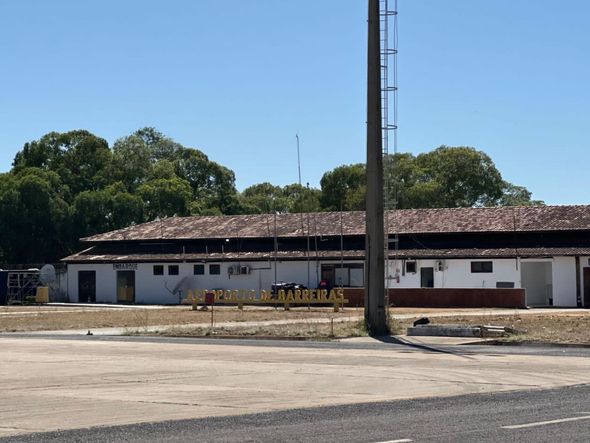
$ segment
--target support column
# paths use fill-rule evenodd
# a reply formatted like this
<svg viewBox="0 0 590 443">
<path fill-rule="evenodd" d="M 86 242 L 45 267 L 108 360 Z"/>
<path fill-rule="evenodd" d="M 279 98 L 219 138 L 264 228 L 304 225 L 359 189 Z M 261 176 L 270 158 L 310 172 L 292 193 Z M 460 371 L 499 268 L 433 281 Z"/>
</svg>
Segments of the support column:
<svg viewBox="0 0 590 443">
<path fill-rule="evenodd" d="M 365 288 L 365 321 L 369 334 L 373 336 L 384 335 L 388 333 L 385 306 L 384 233 L 384 208 L 383 175 L 381 90 L 380 12 L 378 0 L 369 0 L 368 23 L 368 59 L 367 82 L 367 166 L 366 225 Z"/>
</svg>

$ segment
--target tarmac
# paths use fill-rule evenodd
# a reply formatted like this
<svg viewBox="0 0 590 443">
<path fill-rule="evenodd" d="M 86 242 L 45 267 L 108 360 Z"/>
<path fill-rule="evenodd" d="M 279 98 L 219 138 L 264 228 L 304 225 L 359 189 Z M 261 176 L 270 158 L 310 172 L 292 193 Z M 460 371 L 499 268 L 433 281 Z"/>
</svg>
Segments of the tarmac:
<svg viewBox="0 0 590 443">
<path fill-rule="evenodd" d="M 483 393 L 545 389 L 590 383 L 590 353 L 582 350 L 575 352 L 555 350 L 550 353 L 531 351 L 515 352 L 460 345 L 481 343 L 487 340 L 452 337 L 420 337 L 394 336 L 386 340 L 367 337 L 344 339 L 331 343 L 257 342 L 253 340 L 218 340 L 126 337 L 130 332 L 154 332 L 172 327 L 164 325 L 131 330 L 126 328 L 92 329 L 93 336 L 86 336 L 88 330 L 43 331 L 17 334 L 0 333 L 0 378 L 0 437 L 47 431 L 271 412 L 319 406 L 329 406 Z M 575 309 L 493 310 L 482 310 L 406 313 L 396 314 L 394 318 L 436 317 L 588 312 Z M 263 322 L 215 323 L 219 327 L 268 325 L 298 323 L 302 320 L 277 320 Z M 358 321 L 361 317 L 354 316 L 333 321 Z M 204 323 L 181 326 L 190 328 L 210 326 Z M 305 322 L 326 322 L 330 319 L 316 318 Z M 134 307 L 134 309 L 158 309 L 153 307 Z M 98 309 L 111 309 L 108 304 Z M 54 306 L 60 310 L 70 307 Z M 74 309 L 88 309 L 85 305 Z"/>
<path fill-rule="evenodd" d="M 554 351 L 550 354 L 522 354 L 492 350 L 474 351 L 469 346 L 432 347 L 432 342 L 401 344 L 379 342 L 378 346 L 369 338 L 355 339 L 342 343 L 299 343 L 279 342 L 258 344 L 253 341 L 187 340 L 122 337 L 21 337 L 2 335 L 0 350 L 0 437 L 36 432 L 172 420 L 271 412 L 318 406 L 330 406 L 418 398 L 455 396 L 465 394 L 543 389 L 590 383 L 590 360 L 586 354 L 570 354 Z"/>
</svg>

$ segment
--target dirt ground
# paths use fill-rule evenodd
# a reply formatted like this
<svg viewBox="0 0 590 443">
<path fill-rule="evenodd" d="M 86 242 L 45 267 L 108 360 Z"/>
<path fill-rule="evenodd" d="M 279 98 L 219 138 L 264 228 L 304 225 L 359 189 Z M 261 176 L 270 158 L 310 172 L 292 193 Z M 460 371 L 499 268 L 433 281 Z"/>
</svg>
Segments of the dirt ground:
<svg viewBox="0 0 590 443">
<path fill-rule="evenodd" d="M 195 323 L 209 323 L 211 315 L 209 311 L 193 311 L 190 306 L 159 307 L 155 306 L 138 306 L 121 308 L 115 307 L 91 307 L 79 305 L 39 305 L 37 306 L 0 306 L 0 332 L 18 332 L 52 330 L 107 328 L 112 327 L 133 328 L 164 325 L 183 325 Z M 363 308 L 345 308 L 338 313 L 334 313 L 332 307 L 313 307 L 309 311 L 307 307 L 295 307 L 286 312 L 280 307 L 276 309 L 272 307 L 251 307 L 245 306 L 243 312 L 232 306 L 225 307 L 215 307 L 215 322 L 267 321 L 272 320 L 320 318 L 335 318 L 357 316 L 363 316 Z M 438 313 L 453 312 L 469 312 L 474 310 L 466 309 L 448 309 L 396 308 L 391 310 L 392 315 L 400 314 L 421 316 L 433 311 Z"/>
<path fill-rule="evenodd" d="M 201 336 L 216 335 L 279 336 L 318 338 L 361 336 L 366 334 L 362 322 L 363 309 L 347 307 L 337 314 L 329 307 L 315 307 L 310 310 L 305 307 L 293 308 L 289 311 L 267 307 L 244 307 L 243 312 L 234 307 L 216 307 L 214 315 L 215 323 L 229 322 L 233 323 L 280 320 L 299 320 L 296 324 L 231 327 L 217 327 L 212 330 L 206 327 L 184 328 L 175 328 L 175 326 L 208 323 L 211 318 L 211 311 L 193 311 L 189 306 L 161 307 L 94 308 L 74 305 L 70 306 L 20 306 L 0 307 L 0 332 L 16 332 L 106 328 L 117 327 L 135 329 L 150 326 L 170 326 L 160 333 L 168 335 L 184 335 Z M 567 312 L 535 314 L 533 310 L 520 313 L 508 309 L 506 315 L 498 314 L 498 310 L 489 310 L 457 309 L 393 308 L 390 312 L 392 318 L 392 333 L 401 334 L 419 317 L 428 316 L 432 324 L 490 325 L 508 326 L 523 333 L 502 339 L 508 341 L 545 342 L 579 344 L 590 344 L 590 312 Z M 324 323 L 309 321 L 313 319 L 325 319 Z"/>
<path fill-rule="evenodd" d="M 529 314 L 525 315 L 499 315 L 476 317 L 460 316 L 437 318 L 430 318 L 432 324 L 492 325 L 507 326 L 524 332 L 501 339 L 503 341 L 537 342 L 571 344 L 590 344 L 590 313 L 570 313 L 546 314 L 540 315 Z M 396 328 L 405 330 L 412 322 L 408 320 L 396 321 Z"/>
<path fill-rule="evenodd" d="M 195 323 L 209 323 L 211 316 L 211 311 L 193 311 L 190 306 L 179 306 L 175 307 L 142 309 L 96 308 L 33 306 L 12 306 L 0 308 L 0 332 L 16 332 L 107 328 L 111 327 L 134 328 L 163 325 L 183 325 Z M 332 308 L 315 307 L 310 310 L 306 308 L 293 308 L 289 311 L 274 308 L 246 307 L 241 311 L 234 307 L 215 308 L 214 318 L 216 323 L 227 322 L 262 321 L 289 319 L 293 320 L 315 318 L 336 318 L 362 315 L 362 310 L 354 308 L 347 308 L 338 313 L 334 313 Z"/>
<path fill-rule="evenodd" d="M 500 341 L 512 341 L 542 343 L 582 344 L 590 344 L 590 314 L 552 314 L 536 315 L 528 314 L 524 315 L 501 315 L 477 316 L 461 315 L 446 317 L 431 317 L 431 324 L 491 325 L 506 326 L 523 332 L 500 339 Z M 194 328 L 188 329 L 172 328 L 159 332 L 160 335 L 177 336 L 255 336 L 263 337 L 282 336 L 319 339 L 356 337 L 367 335 L 362 321 L 319 323 L 305 322 L 304 319 L 301 323 L 284 325 L 272 325 L 224 328 Z M 393 319 L 391 323 L 392 334 L 405 334 L 406 330 L 418 316 L 411 318 Z"/>
</svg>

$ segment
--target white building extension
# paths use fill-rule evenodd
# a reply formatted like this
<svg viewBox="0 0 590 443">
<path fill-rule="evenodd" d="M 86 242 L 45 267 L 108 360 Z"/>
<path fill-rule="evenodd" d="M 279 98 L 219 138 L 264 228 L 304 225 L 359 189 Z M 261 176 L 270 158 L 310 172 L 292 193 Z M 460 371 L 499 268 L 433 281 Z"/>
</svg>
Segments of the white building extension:
<svg viewBox="0 0 590 443">
<path fill-rule="evenodd" d="M 176 304 L 189 290 L 216 289 L 269 290 L 276 282 L 294 282 L 313 288 L 323 284 L 359 289 L 364 287 L 364 213 L 360 212 L 169 218 L 82 239 L 88 248 L 63 260 L 67 263 L 67 292 L 71 302 L 136 303 Z M 524 289 L 526 306 L 590 306 L 590 206 L 547 206 L 523 208 L 481 208 L 398 210 L 390 215 L 390 236 L 397 247 L 389 250 L 386 284 L 395 294 L 421 288 L 431 290 L 422 294 L 429 301 L 443 296 L 443 290 L 478 289 L 488 297 L 495 289 L 501 297 L 506 289 Z"/>
</svg>

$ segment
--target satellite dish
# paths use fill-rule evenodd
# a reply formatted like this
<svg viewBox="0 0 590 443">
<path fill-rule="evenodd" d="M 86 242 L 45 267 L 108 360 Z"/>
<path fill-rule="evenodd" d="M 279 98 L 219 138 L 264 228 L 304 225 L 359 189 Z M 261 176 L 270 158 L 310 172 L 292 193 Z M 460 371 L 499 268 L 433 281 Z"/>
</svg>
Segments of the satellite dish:
<svg viewBox="0 0 590 443">
<path fill-rule="evenodd" d="M 188 282 L 188 277 L 185 276 L 180 280 L 171 292 L 174 294 L 180 293 L 178 292 L 185 289 L 186 289 Z"/>
<path fill-rule="evenodd" d="M 39 274 L 39 279 L 42 284 L 47 286 L 56 281 L 56 271 L 53 265 L 49 264 L 46 264 L 40 269 Z"/>
</svg>

